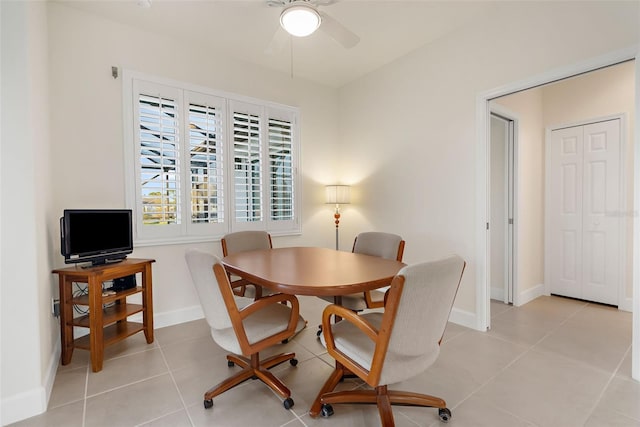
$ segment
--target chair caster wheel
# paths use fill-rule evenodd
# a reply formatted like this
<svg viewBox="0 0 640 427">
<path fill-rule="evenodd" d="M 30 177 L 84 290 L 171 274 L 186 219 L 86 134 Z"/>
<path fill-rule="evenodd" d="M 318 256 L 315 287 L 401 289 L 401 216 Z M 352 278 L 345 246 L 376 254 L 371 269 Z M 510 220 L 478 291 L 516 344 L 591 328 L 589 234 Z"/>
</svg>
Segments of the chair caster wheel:
<svg viewBox="0 0 640 427">
<path fill-rule="evenodd" d="M 293 399 L 289 397 L 283 401 L 283 405 L 286 410 L 287 410 L 291 409 L 294 405 L 294 403 Z"/>
<path fill-rule="evenodd" d="M 296 365 L 297 367 L 298 361 L 298 360 L 294 358 L 292 359 L 290 359 L 290 364 L 295 367 Z"/>
<path fill-rule="evenodd" d="M 323 332 L 321 327 L 320 329 L 319 327 L 319 329 L 316 333 L 317 337 L 319 338 L 321 337 Z"/>
<path fill-rule="evenodd" d="M 235 366 L 235 363 L 232 361 L 228 361 L 227 363 L 230 368 Z"/>
<path fill-rule="evenodd" d="M 207 399 L 209 400 L 204 400 L 204 407 L 205 409 L 209 409 L 213 406 L 213 402 L 212 399 Z"/>
<path fill-rule="evenodd" d="M 334 411 L 331 405 L 329 404 L 322 404 L 321 409 L 321 416 L 325 418 L 332 416 L 334 413 Z"/>
<path fill-rule="evenodd" d="M 450 410 L 447 408 L 440 408 L 438 412 L 439 417 L 442 422 L 446 423 L 450 420 L 452 415 Z"/>
<path fill-rule="evenodd" d="M 282 344 L 286 344 L 290 341 L 287 339 L 285 339 L 281 341 Z"/>
</svg>

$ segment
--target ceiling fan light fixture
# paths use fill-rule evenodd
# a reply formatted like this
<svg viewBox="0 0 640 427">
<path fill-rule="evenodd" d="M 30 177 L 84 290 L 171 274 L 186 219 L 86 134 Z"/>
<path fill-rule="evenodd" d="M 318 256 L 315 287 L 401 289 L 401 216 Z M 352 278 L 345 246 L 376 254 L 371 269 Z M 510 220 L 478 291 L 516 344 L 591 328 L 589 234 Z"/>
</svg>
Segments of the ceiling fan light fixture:
<svg viewBox="0 0 640 427">
<path fill-rule="evenodd" d="M 291 35 L 299 37 L 305 37 L 315 32 L 321 23 L 321 18 L 319 14 L 312 6 L 297 0 L 292 3 L 292 5 L 284 9 L 280 17 L 281 26 Z"/>
</svg>

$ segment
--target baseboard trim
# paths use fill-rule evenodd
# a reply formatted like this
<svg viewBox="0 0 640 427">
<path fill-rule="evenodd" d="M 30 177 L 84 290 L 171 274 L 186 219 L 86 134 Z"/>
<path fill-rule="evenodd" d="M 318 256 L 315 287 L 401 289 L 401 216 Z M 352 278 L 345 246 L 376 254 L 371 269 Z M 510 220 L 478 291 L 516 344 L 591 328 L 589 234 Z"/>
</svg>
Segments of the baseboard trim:
<svg viewBox="0 0 640 427">
<path fill-rule="evenodd" d="M 50 356 L 47 370 L 44 377 L 44 381 L 43 385 L 28 391 L 2 399 L 1 408 L 1 425 L 5 425 L 13 423 L 44 413 L 47 409 L 52 390 L 55 380 L 61 352 L 61 347 L 60 340 L 58 339 Z"/>
<path fill-rule="evenodd" d="M 625 297 L 627 298 L 623 298 L 618 306 L 618 310 L 629 312 L 633 312 L 633 298 L 629 297 Z"/>
<path fill-rule="evenodd" d="M 539 284 L 535 286 L 520 293 L 514 301 L 514 306 L 518 307 L 523 305 L 545 294 L 545 289 L 544 284 Z"/>
<path fill-rule="evenodd" d="M 159 313 L 154 313 L 154 329 L 156 329 L 192 321 L 204 318 L 204 314 L 200 305 L 195 305 L 183 309 Z M 142 322 L 142 314 L 139 313 L 129 317 L 130 320 L 138 322 Z"/>
<path fill-rule="evenodd" d="M 16 394 L 2 399 L 1 408 L 1 422 L 3 426 L 16 422 L 44 413 L 47 408 L 48 397 L 44 386 L 40 386 L 28 391 Z"/>
<path fill-rule="evenodd" d="M 55 380 L 57 374 L 57 370 L 61 356 L 61 341 L 57 339 L 52 353 L 49 361 L 47 371 L 45 375 L 44 387 L 46 394 L 45 411 L 48 406 L 52 390 Z"/>
<path fill-rule="evenodd" d="M 477 314 L 460 309 L 454 307 L 451 311 L 449 318 L 450 322 L 476 330 L 482 330 L 478 328 Z"/>
<path fill-rule="evenodd" d="M 497 288 L 491 287 L 490 290 L 490 298 L 493 300 L 504 301 L 504 288 Z"/>
</svg>

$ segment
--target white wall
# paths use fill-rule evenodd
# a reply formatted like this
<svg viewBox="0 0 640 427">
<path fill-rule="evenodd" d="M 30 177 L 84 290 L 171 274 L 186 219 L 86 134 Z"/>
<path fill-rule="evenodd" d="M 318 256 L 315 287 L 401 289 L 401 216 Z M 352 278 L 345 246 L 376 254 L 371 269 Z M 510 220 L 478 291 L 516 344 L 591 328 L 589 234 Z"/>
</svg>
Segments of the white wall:
<svg viewBox="0 0 640 427">
<path fill-rule="evenodd" d="M 53 247 L 48 239 L 47 220 L 51 210 L 51 184 L 49 162 L 47 50 L 46 37 L 47 22 L 45 3 L 19 2 L 0 2 L 1 23 L 2 87 L 1 177 L 1 284 L 2 348 L 0 353 L 1 363 L 1 423 L 5 424 L 45 411 L 57 364 L 55 356 L 56 342 L 56 322 L 51 313 L 52 278 L 50 272 Z"/>
<path fill-rule="evenodd" d="M 407 241 L 405 260 L 412 262 L 458 252 L 469 262 L 455 305 L 456 309 L 473 317 L 476 310 L 476 273 L 478 268 L 475 251 L 477 215 L 475 195 L 476 143 L 476 98 L 479 94 L 559 67 L 584 61 L 637 43 L 637 3 L 625 2 L 498 2 L 491 22 L 482 22 L 424 47 L 340 89 L 340 119 L 342 150 L 341 169 L 350 171 L 363 192 L 360 210 L 373 226 L 400 233 Z"/>
</svg>

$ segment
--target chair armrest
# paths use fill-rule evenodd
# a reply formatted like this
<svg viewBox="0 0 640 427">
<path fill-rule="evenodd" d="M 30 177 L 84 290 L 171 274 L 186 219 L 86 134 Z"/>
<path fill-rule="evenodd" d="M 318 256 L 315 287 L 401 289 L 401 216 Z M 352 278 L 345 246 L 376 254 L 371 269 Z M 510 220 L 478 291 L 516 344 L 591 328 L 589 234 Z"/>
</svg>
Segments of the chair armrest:
<svg viewBox="0 0 640 427">
<path fill-rule="evenodd" d="M 240 316 L 243 319 L 263 308 L 269 305 L 285 302 L 290 302 L 292 307 L 292 317 L 294 317 L 296 321 L 299 314 L 299 304 L 298 300 L 294 295 L 290 295 L 279 293 L 275 294 L 272 294 L 254 301 L 254 302 L 239 310 Z M 295 317 L 293 315 L 295 311 Z"/>
<path fill-rule="evenodd" d="M 341 321 L 346 321 L 353 324 L 375 343 L 377 354 L 379 332 L 373 325 L 364 318 L 356 313 L 341 306 L 335 305 L 329 305 L 323 310 L 322 325 L 326 346 L 330 355 L 335 359 L 337 363 L 342 365 L 352 373 L 358 376 L 370 385 L 372 385 L 371 378 L 372 371 L 356 362 L 335 346 L 335 340 L 330 322 L 332 315 L 343 317 Z M 377 370 L 374 375 L 380 375 Z"/>
<path fill-rule="evenodd" d="M 350 322 L 368 336 L 374 342 L 377 340 L 379 331 L 369 322 L 366 319 L 352 311 L 342 306 L 331 304 L 324 308 L 322 319 L 322 328 L 325 335 L 325 340 L 328 346 L 330 341 L 333 346 L 334 341 L 333 332 L 331 328 L 331 316 L 339 316 L 345 321 Z"/>
<path fill-rule="evenodd" d="M 246 333 L 242 324 L 242 320 L 254 313 L 270 305 L 278 304 L 284 302 L 288 302 L 291 304 L 291 308 L 289 320 L 286 330 L 276 335 L 277 340 L 287 339 L 294 334 L 298 323 L 299 315 L 299 300 L 293 295 L 277 293 L 256 300 L 242 309 L 238 311 L 241 320 L 239 325 L 242 332 L 244 342 L 249 345 L 247 340 L 246 342 Z"/>
</svg>

